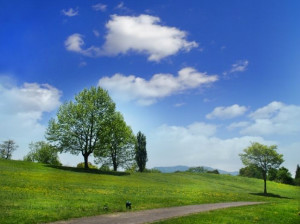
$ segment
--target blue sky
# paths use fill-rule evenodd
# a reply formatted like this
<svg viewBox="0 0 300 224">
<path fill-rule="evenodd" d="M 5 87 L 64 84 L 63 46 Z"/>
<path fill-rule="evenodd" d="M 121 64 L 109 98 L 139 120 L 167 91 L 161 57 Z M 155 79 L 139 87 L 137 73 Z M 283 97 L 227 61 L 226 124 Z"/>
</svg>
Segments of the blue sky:
<svg viewBox="0 0 300 224">
<path fill-rule="evenodd" d="M 159 166 L 184 165 L 194 166 L 203 165 L 233 171 L 242 167 L 238 154 L 253 141 L 269 144 L 277 144 L 279 152 L 284 154 L 285 166 L 294 172 L 300 157 L 300 107 L 299 88 L 300 54 L 299 5 L 298 1 L 184 1 L 82 1 L 6 1 L 0 0 L 0 141 L 13 138 L 20 146 L 14 155 L 14 159 L 21 159 L 28 151 L 28 144 L 32 141 L 42 140 L 45 128 L 50 117 L 54 117 L 60 104 L 73 98 L 76 93 L 91 86 L 100 86 L 107 89 L 128 123 L 136 134 L 140 129 L 147 137 L 149 159 L 148 167 Z M 61 160 L 65 165 L 76 165 L 82 158 L 62 153 Z"/>
</svg>

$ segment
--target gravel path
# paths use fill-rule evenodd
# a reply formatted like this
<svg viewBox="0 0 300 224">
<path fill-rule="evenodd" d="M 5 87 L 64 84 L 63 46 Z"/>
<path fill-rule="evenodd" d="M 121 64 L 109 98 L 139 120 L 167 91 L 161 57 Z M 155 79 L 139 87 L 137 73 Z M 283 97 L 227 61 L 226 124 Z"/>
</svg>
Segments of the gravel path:
<svg viewBox="0 0 300 224">
<path fill-rule="evenodd" d="M 230 203 L 225 203 L 205 204 L 184 206 L 178 207 L 164 208 L 147 210 L 134 212 L 124 212 L 108 214 L 90 217 L 79 218 L 66 221 L 60 221 L 51 224 L 136 224 L 149 223 L 170 218 L 189 215 L 190 214 L 225 208 L 242 206 L 260 204 L 264 202 L 228 202 Z"/>
</svg>

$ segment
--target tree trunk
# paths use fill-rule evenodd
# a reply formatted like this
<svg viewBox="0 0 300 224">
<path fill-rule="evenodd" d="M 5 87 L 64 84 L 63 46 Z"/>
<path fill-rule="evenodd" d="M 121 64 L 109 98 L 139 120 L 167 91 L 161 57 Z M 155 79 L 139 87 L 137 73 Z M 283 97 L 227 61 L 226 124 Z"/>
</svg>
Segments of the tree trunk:
<svg viewBox="0 0 300 224">
<path fill-rule="evenodd" d="M 86 154 L 84 156 L 84 167 L 85 169 L 89 169 L 88 162 L 88 156 L 90 155 Z"/>
<path fill-rule="evenodd" d="M 113 163 L 113 167 L 114 171 L 117 171 L 118 166 L 117 165 L 114 161 Z"/>
<path fill-rule="evenodd" d="M 267 180 L 267 176 L 265 172 L 263 173 L 264 185 L 264 195 L 267 195 L 267 186 L 266 182 Z"/>
</svg>

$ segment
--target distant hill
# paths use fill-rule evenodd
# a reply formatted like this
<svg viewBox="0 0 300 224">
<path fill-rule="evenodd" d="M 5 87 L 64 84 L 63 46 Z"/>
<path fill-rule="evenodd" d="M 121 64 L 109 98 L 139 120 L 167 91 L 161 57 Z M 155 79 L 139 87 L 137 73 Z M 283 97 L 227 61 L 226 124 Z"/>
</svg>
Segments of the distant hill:
<svg viewBox="0 0 300 224">
<path fill-rule="evenodd" d="M 163 167 L 156 167 L 152 168 L 155 169 L 159 170 L 163 173 L 172 173 L 178 171 L 186 171 L 191 167 L 186 166 L 182 166 L 178 165 L 180 166 Z"/>
<path fill-rule="evenodd" d="M 186 171 L 191 167 L 185 166 L 177 165 L 179 166 L 162 167 L 156 167 L 152 168 L 155 169 L 159 170 L 163 173 L 172 173 L 177 171 L 181 171 L 182 172 Z M 222 174 L 229 174 L 235 176 L 239 174 L 239 172 L 238 171 L 230 172 L 218 169 L 219 173 Z M 215 170 L 215 168 L 205 166 L 201 166 L 205 169 L 209 171 Z"/>
</svg>

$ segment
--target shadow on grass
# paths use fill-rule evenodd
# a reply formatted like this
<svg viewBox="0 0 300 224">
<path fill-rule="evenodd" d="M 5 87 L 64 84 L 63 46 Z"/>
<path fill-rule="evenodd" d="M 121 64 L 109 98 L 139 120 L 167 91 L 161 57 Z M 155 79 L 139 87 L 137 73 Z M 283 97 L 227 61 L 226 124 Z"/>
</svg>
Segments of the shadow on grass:
<svg viewBox="0 0 300 224">
<path fill-rule="evenodd" d="M 126 172 L 112 171 L 103 171 L 96 169 L 88 169 L 72 167 L 59 166 L 49 165 L 45 165 L 45 166 L 57 169 L 69 171 L 74 172 L 84 173 L 99 174 L 109 175 L 120 176 L 124 176 L 129 175 L 131 174 Z"/>
<path fill-rule="evenodd" d="M 250 193 L 251 195 L 262 196 L 267 197 L 271 197 L 285 199 L 294 199 L 292 198 L 286 197 L 282 197 L 282 196 L 270 193 L 265 194 L 263 193 Z"/>
</svg>

